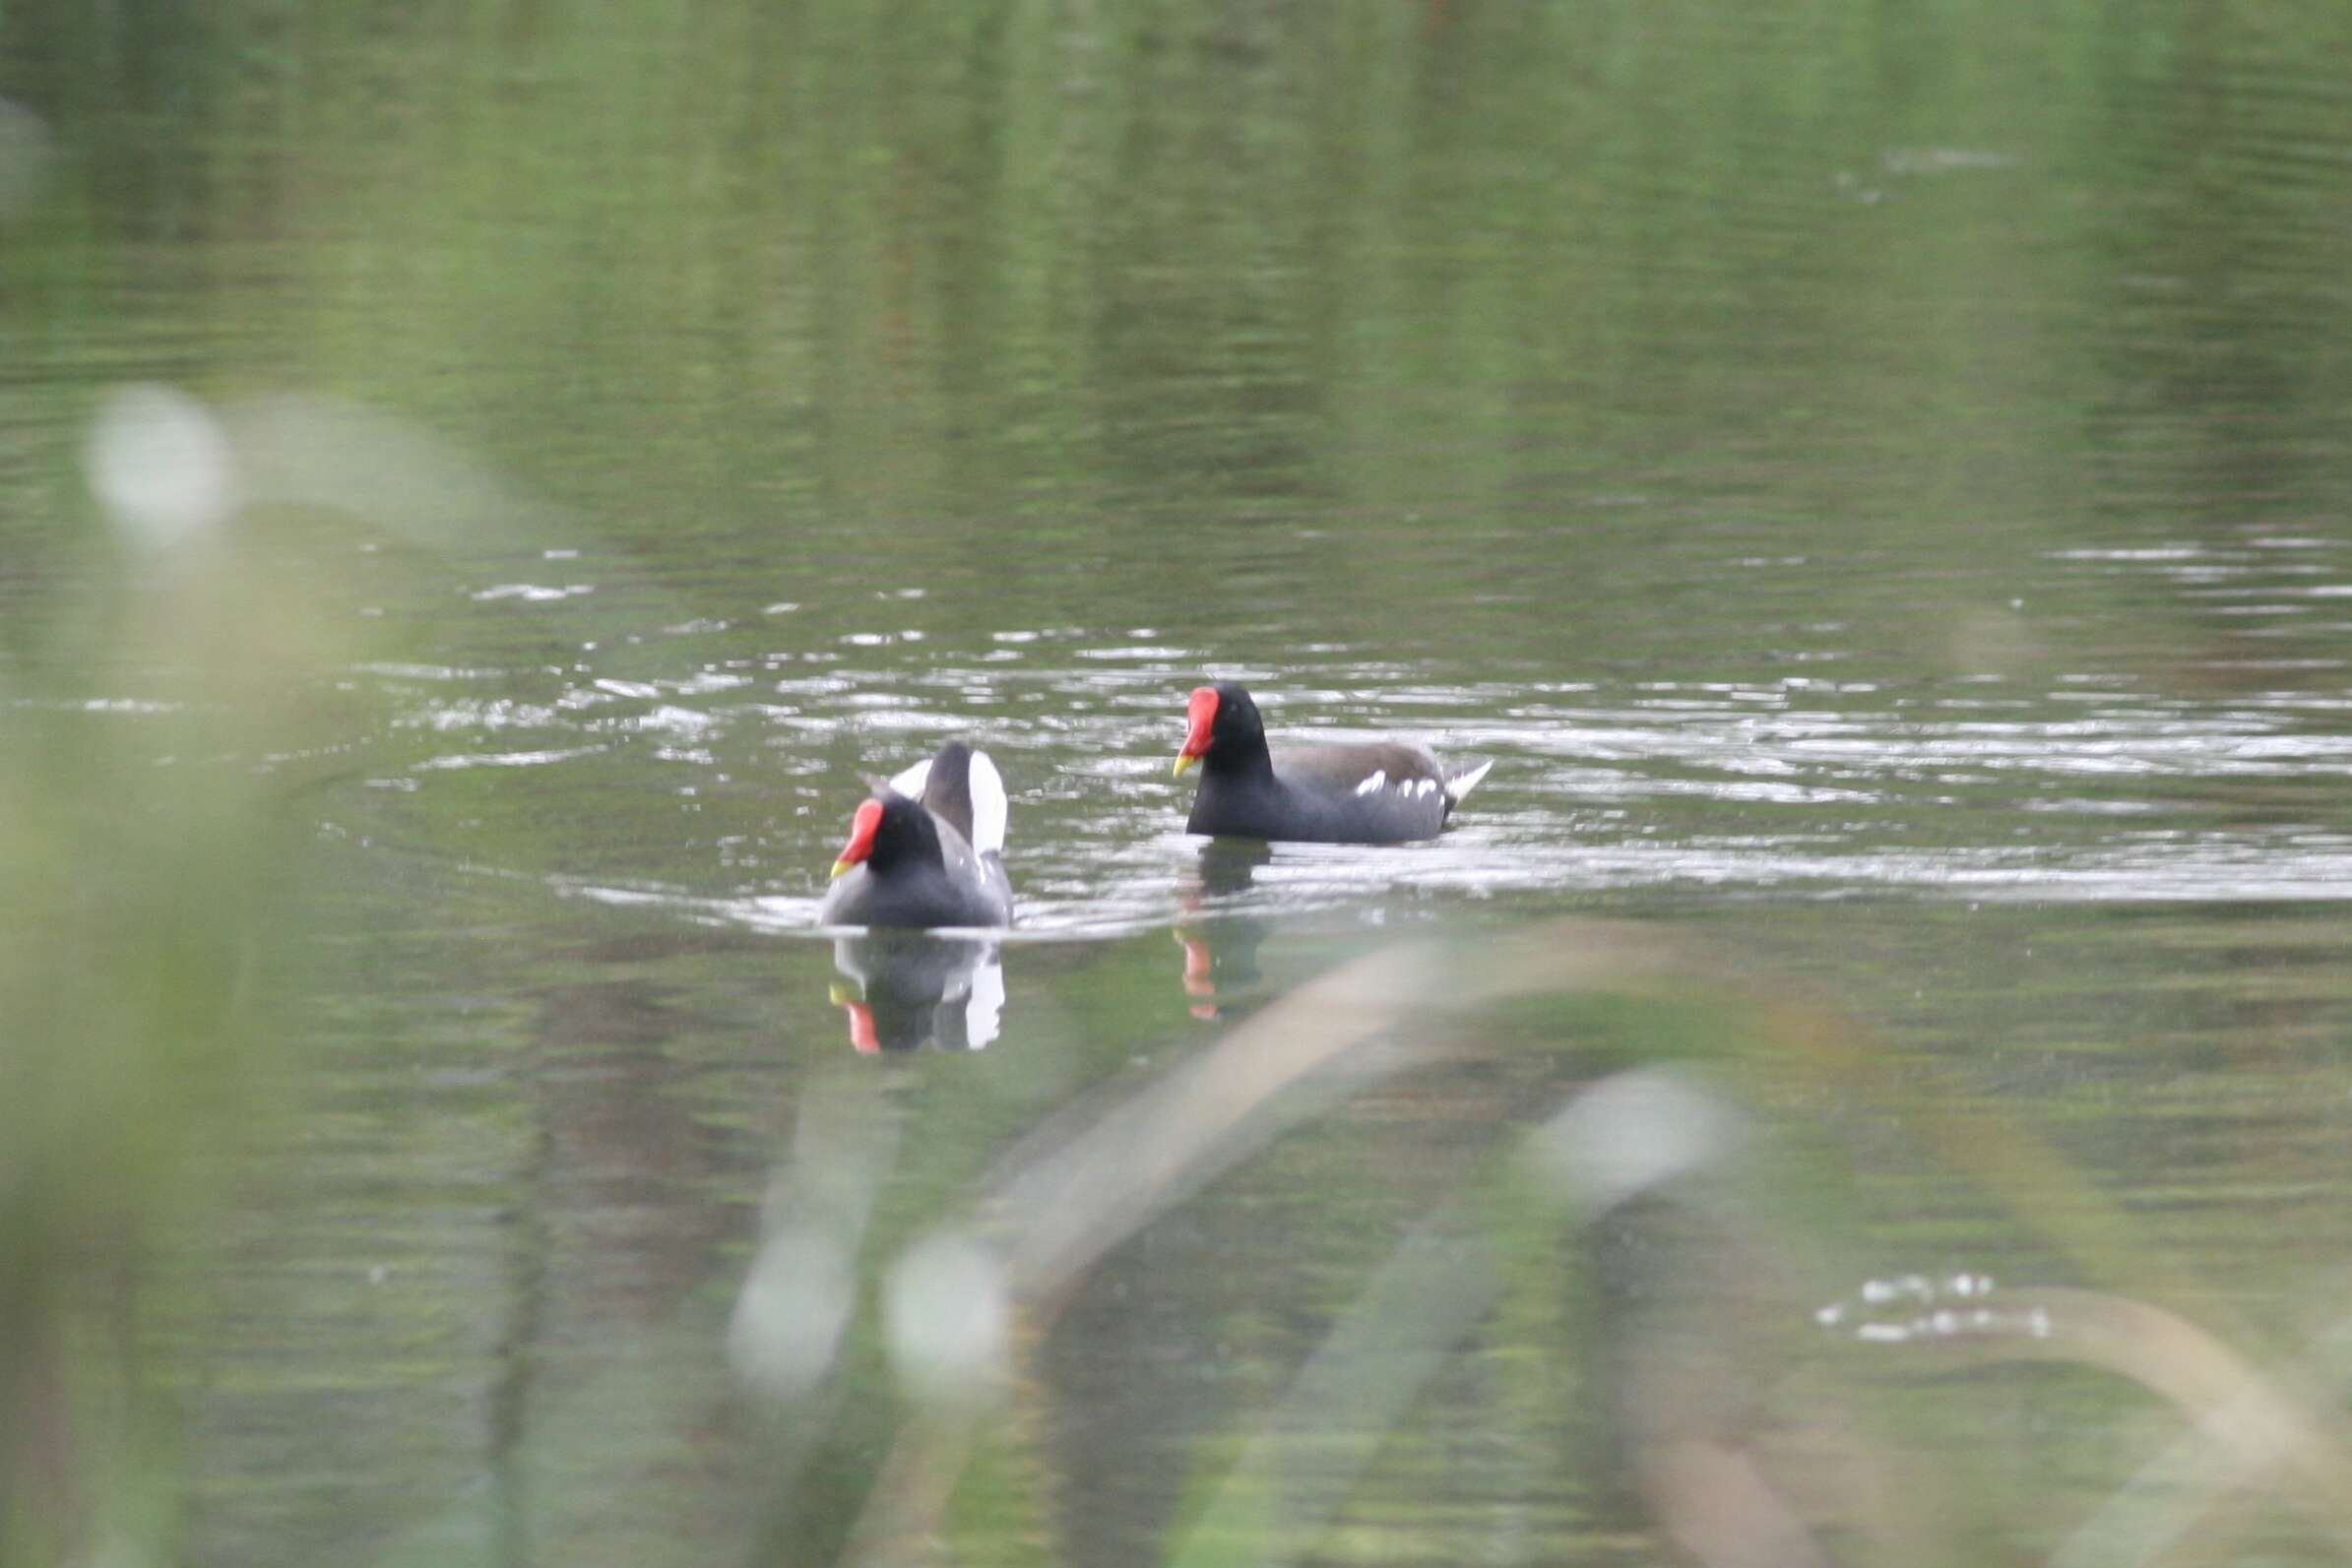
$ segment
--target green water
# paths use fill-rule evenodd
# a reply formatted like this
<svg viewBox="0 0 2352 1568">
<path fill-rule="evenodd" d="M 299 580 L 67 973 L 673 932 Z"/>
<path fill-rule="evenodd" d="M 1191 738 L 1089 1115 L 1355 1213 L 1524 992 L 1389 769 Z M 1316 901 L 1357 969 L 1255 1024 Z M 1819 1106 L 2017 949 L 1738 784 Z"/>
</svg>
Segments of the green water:
<svg viewBox="0 0 2352 1568">
<path fill-rule="evenodd" d="M 19 926 L 66 933 L 6 972 L 30 1083 L 102 1021 L 171 1086 L 184 990 L 234 970 L 236 1072 L 214 1097 L 124 1092 L 138 1180 L 5 1189 L 24 1233 L 122 1236 L 135 1306 L 59 1305 L 91 1432 L 70 1461 L 117 1533 L 188 1562 L 828 1562 L 907 1478 L 884 1459 L 913 1423 L 885 1356 L 885 1280 L 911 1242 L 943 1226 L 1018 1233 L 1021 1172 L 1347 962 L 1417 941 L 1443 955 L 1311 1104 L 1145 1217 L 1029 1329 L 935 1524 L 953 1561 L 1665 1562 L 1698 1513 L 1644 1454 L 1732 1455 L 1838 1561 L 2113 1560 L 2181 1486 L 2142 1470 L 2187 1428 L 2179 1406 L 2109 1370 L 1872 1342 L 1816 1312 L 1909 1274 L 2100 1289 L 2163 1305 L 2333 1412 L 2346 1371 L 2324 1364 L 2350 1234 L 2352 638 L 2352 12 L 2323 4 L 1959 7 L 895 5 L 0 7 L 0 663 L 15 778 L 0 797 Z M 1018 930 L 897 1013 L 809 925 L 866 774 L 892 773 L 957 732 L 982 740 L 1007 778 Z M 1167 766 L 1203 674 L 1247 680 L 1278 730 L 1406 734 L 1496 766 L 1437 844 L 1203 858 Z M 1531 1194 L 1521 1144 L 1580 1095 L 1690 1083 L 1735 1126 L 1681 1177 L 1596 1219 Z M 98 438 L 124 388 L 157 384 L 227 454 L 226 536 L 146 553 L 114 532 Z M 814 1202 L 853 1261 L 847 1327 L 818 1383 L 779 1396 L 730 1337 L 758 1258 Z M 2228 1487 L 2187 1512 L 2176 1561 L 2340 1561 L 2326 1510 Z M 1545 929 L 1569 964 L 1593 932 L 1560 916 L 1629 922 L 1627 969 L 1519 996 L 1477 965 Z M 99 953 L 51 910 L 117 889 L 156 928 Z M 1787 998 L 1835 1014 L 1854 1056 L 1772 1033 Z M 125 1025 L 101 998 L 156 972 L 153 1012 Z"/>
</svg>

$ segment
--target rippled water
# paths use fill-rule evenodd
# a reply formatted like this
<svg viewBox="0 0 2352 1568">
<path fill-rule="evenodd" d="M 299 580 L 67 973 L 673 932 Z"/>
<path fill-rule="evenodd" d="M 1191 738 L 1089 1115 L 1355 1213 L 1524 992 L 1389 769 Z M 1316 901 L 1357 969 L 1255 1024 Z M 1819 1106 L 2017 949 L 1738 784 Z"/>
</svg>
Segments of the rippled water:
<svg viewBox="0 0 2352 1568">
<path fill-rule="evenodd" d="M 2270 656 L 2287 624 L 2302 651 L 2352 624 L 2309 619 L 2352 587 L 2333 541 L 2250 531 L 2232 544 L 2046 548 L 2005 575 L 2029 592 L 1930 628 L 1948 644 L 1888 667 L 1835 620 L 1791 627 L 1716 670 L 1548 669 L 1521 659 L 1389 658 L 1303 638 L 1279 665 L 1133 627 L 943 625 L 920 583 L 821 605 L 778 602 L 583 642 L 563 665 L 359 665 L 351 678 L 383 696 L 403 765 L 364 784 L 407 800 L 351 799 L 351 820 L 428 821 L 459 775 L 483 775 L 481 831 L 514 842 L 493 813 L 607 794 L 624 844 L 667 820 L 676 852 L 634 866 L 601 864 L 592 846 L 562 846 L 562 864 L 480 863 L 589 897 L 662 901 L 682 913 L 783 932 L 809 925 L 824 867 L 869 774 L 893 771 L 954 733 L 973 736 L 1001 760 L 1013 797 L 1012 863 L 1026 934 L 1109 935 L 1172 920 L 1197 892 L 1193 845 L 1180 831 L 1190 784 L 1167 778 L 1185 690 L 1206 677 L 1249 682 L 1281 734 L 1404 735 L 1497 766 L 1441 842 L 1403 849 L 1283 846 L 1229 902 L 1254 909 L 1309 908 L 1418 890 L 1535 904 L 1616 890 L 1724 888 L 1746 895 L 2329 900 L 2350 886 L 2337 785 L 2347 763 L 2341 659 Z M 541 636 L 611 626 L 596 607 L 598 563 L 563 551 L 565 583 L 486 585 L 468 596 L 554 619 Z M 1828 559 L 1715 562 L 1737 606 L 1746 569 L 1809 583 L 1828 602 L 1853 592 L 1901 598 L 1906 587 Z M 2198 657 L 2149 665 L 2129 640 L 2151 593 L 2201 624 Z M 2081 599 L 2114 591 L 2128 606 L 2085 628 Z M 2057 635 L 2086 656 L 2066 661 L 2044 641 Z"/>
</svg>

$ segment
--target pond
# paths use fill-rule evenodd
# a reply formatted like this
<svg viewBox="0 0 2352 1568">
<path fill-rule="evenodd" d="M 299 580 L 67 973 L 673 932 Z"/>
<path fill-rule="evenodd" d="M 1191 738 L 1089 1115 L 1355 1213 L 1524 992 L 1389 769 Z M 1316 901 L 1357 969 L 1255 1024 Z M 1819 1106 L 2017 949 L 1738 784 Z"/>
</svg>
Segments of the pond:
<svg viewBox="0 0 2352 1568">
<path fill-rule="evenodd" d="M 9 1225 L 31 1237 L 106 1235 L 37 1335 L 72 1372 L 69 1496 L 141 1550 L 191 1562 L 1023 1562 L 2339 1561 L 2352 1533 L 2341 1297 L 2351 1237 L 2352 277 L 2352 16 L 2324 6 L 2047 10 L 2027 17 L 1430 4 L 1373 10 L 1214 7 L 450 7 L 426 17 L 34 5 L 0 13 L 0 650 L 17 778 L 0 804 L 17 904 L 27 1084 L 105 1030 L 159 1077 L 89 1149 L 141 1148 L 129 1176 L 19 1183 Z M 1494 767 L 1440 839 L 1399 847 L 1213 845 L 1185 834 L 1184 694 L 1206 678 L 1244 681 L 1279 738 L 1404 736 Z M 962 734 L 1006 780 L 1016 926 L 989 937 L 862 939 L 814 918 L 865 784 Z M 229 1064 L 192 1095 L 182 1035 Z"/>
</svg>

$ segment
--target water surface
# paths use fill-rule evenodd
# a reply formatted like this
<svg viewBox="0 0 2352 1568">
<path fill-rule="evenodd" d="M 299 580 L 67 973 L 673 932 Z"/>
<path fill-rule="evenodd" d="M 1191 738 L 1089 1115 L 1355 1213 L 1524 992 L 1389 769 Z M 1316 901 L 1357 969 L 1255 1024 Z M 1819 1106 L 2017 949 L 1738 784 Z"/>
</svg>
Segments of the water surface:
<svg viewBox="0 0 2352 1568">
<path fill-rule="evenodd" d="M 2352 594 L 2350 26 L 2330 7 L 2002 18 L 1412 6 L 1372 13 L 995 8 L 895 17 L 824 5 L 474 14 L 461 26 L 32 7 L 0 20 L 0 619 L 7 701 L 66 779 L 86 751 L 200 787 L 252 780 L 290 825 L 248 1108 L 200 1161 L 218 1205 L 165 1252 L 140 1332 L 161 1357 L 185 1560 L 834 1561 L 905 1428 L 883 1347 L 888 1270 L 931 1231 L 994 1224 L 1032 1163 L 1365 954 L 1437 943 L 1386 1032 L 1056 1297 L 943 1528 L 960 1558 L 1126 1564 L 1222 1550 L 1324 1561 L 1658 1561 L 1689 1521 L 1644 1460 L 1686 1440 L 1745 1457 L 1821 1538 L 1960 1561 L 2091 1548 L 2157 1526 L 2146 1471 L 2184 1417 L 2124 1375 L 1868 1342 L 1816 1312 L 1906 1275 L 2145 1296 L 2267 1365 L 2321 1337 L 2343 1281 Z M 1243 679 L 1280 735 L 1411 737 L 1495 767 L 1438 842 L 1204 853 L 1170 770 L 1188 688 Z M 1009 785 L 1017 929 L 888 976 L 812 918 L 862 785 L 962 733 L 988 747 Z M 112 534 L 92 436 L 126 386 L 176 388 L 234 468 L 232 588 Z M 1578 1097 L 1668 1082 L 1732 1127 L 1627 1205 L 1578 1219 L 1515 1187 L 1516 1151 Z M 839 1350 L 802 1384 L 742 1348 L 739 1301 L 773 1256 L 846 1302 Z M 1571 964 L 1597 929 L 1629 921 L 1627 978 L 1513 996 L 1479 962 L 1548 930 Z M 2214 1560 L 2336 1561 L 2329 1521 L 2241 1498 L 2191 1541 Z M 249 659 L 227 687 L 168 607 L 218 590 Z M 1857 1055 L 1792 1048 L 1763 995 L 1845 1019 Z M 1871 1465 L 1938 1493 L 1907 1521 L 1871 1513 Z M 301 717 L 286 736 L 239 725 L 260 691 Z"/>
</svg>

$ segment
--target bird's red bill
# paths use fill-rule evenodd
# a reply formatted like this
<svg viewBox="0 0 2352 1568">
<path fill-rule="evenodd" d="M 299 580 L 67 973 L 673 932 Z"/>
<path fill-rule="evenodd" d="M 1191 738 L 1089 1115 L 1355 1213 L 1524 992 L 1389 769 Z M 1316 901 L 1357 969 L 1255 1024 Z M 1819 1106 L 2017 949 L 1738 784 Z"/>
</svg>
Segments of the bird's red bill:
<svg viewBox="0 0 2352 1568">
<path fill-rule="evenodd" d="M 1214 687 L 1202 686 L 1190 692 L 1187 714 L 1187 734 L 1178 756 L 1198 760 L 1209 748 L 1211 732 L 1219 707 L 1219 697 Z"/>
<path fill-rule="evenodd" d="M 872 850 L 874 839 L 883 817 L 883 804 L 877 800 L 869 800 L 860 804 L 854 815 L 852 836 L 832 867 L 832 876 L 839 877 L 856 865 L 866 860 Z"/>
</svg>

